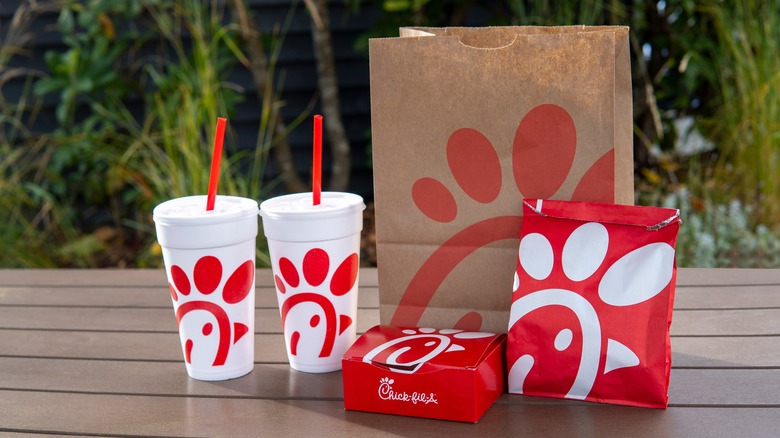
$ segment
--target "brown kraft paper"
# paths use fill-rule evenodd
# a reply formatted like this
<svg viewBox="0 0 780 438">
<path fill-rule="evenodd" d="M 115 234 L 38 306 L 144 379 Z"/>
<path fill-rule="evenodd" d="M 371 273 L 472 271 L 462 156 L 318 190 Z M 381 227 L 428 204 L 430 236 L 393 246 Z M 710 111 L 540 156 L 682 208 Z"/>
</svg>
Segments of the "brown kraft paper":
<svg viewBox="0 0 780 438">
<path fill-rule="evenodd" d="M 382 324 L 506 332 L 519 239 L 523 198 L 551 199 L 633 204 L 632 111 L 628 27 L 559 27 L 401 28 L 401 37 L 370 40 L 371 107 L 380 308 Z"/>
</svg>

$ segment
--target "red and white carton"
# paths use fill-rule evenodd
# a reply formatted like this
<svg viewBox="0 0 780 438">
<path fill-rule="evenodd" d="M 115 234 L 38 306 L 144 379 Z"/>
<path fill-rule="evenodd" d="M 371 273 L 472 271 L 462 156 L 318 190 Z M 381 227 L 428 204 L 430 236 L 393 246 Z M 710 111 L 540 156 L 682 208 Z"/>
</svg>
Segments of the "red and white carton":
<svg viewBox="0 0 780 438">
<path fill-rule="evenodd" d="M 345 409 L 475 423 L 505 390 L 505 345 L 506 335 L 483 332 L 468 332 L 455 329 L 409 328 L 378 325 L 364 333 L 345 354 L 342 362 Z"/>
</svg>

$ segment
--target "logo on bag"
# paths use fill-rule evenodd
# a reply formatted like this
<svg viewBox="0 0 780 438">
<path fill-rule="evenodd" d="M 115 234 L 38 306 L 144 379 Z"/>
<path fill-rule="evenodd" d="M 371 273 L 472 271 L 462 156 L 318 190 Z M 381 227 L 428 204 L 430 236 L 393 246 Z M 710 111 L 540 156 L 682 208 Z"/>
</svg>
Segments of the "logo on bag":
<svg viewBox="0 0 780 438">
<path fill-rule="evenodd" d="M 231 347 L 250 331 L 247 325 L 238 321 L 231 321 L 227 311 L 219 304 L 203 299 L 217 290 L 222 281 L 223 266 L 219 259 L 213 256 L 203 256 L 195 263 L 191 281 L 184 269 L 177 265 L 171 266 L 170 277 L 173 283 L 168 283 L 174 306 L 177 321 L 180 327 L 185 318 L 199 318 L 204 321 L 201 330 L 203 338 L 198 340 L 206 344 L 217 345 L 212 366 L 225 365 Z M 251 291 L 254 281 L 254 261 L 248 260 L 237 267 L 225 282 L 221 292 L 223 299 L 227 306 L 240 303 L 245 300 Z M 187 339 L 183 345 L 186 363 L 192 363 L 192 354 L 196 347 L 194 339 Z M 205 318 L 201 315 L 197 311 L 207 312 Z M 217 336 L 214 342 L 212 335 Z"/>
<path fill-rule="evenodd" d="M 646 243 L 636 249 L 630 239 L 611 239 L 608 225 L 592 222 L 576 226 L 572 231 L 559 224 L 549 235 L 532 231 L 521 238 L 509 325 L 510 343 L 508 354 L 509 375 L 508 379 L 509 393 L 524 393 L 529 388 L 547 393 L 558 393 L 572 399 L 586 399 L 596 385 L 610 373 L 644 364 L 643 373 L 656 373 L 663 363 L 647 363 L 665 355 L 663 344 L 653 344 L 647 333 L 656 339 L 667 333 L 668 286 L 672 280 L 674 269 L 674 248 L 665 242 Z M 611 383 L 605 391 L 644 391 L 641 379 L 629 378 L 631 385 Z M 611 396 L 599 394 L 603 399 L 626 399 L 625 393 Z M 653 391 L 647 391 L 644 396 L 638 394 L 637 399 L 647 398 Z M 533 330 L 534 339 L 525 337 Z"/>
<path fill-rule="evenodd" d="M 299 356 L 299 345 L 304 342 L 317 343 L 319 348 L 318 357 L 323 358 L 331 356 L 337 337 L 344 333 L 353 323 L 351 316 L 338 313 L 332 301 L 345 297 L 354 289 L 358 275 L 359 259 L 357 253 L 353 253 L 346 257 L 331 274 L 330 256 L 324 249 L 313 248 L 304 255 L 302 262 L 302 277 L 296 266 L 290 259 L 283 257 L 278 260 L 274 271 L 282 275 L 275 275 L 276 288 L 280 295 L 282 323 L 291 355 Z M 288 327 L 288 315 L 293 312 L 303 312 L 306 317 L 296 318 L 297 322 L 309 320 L 307 324 Z M 311 290 L 322 286 L 330 278 L 326 286 L 332 297 Z"/>
<path fill-rule="evenodd" d="M 512 170 L 519 200 L 523 197 L 548 198 L 557 193 L 570 174 L 577 150 L 575 122 L 564 108 L 550 103 L 533 107 L 518 124 L 513 143 Z M 476 250 L 502 240 L 516 240 L 519 233 L 521 215 L 488 218 L 457 231 L 429 256 L 411 280 L 402 297 L 390 323 L 397 326 L 417 326 L 426 307 L 451 272 L 464 260 Z M 502 189 L 502 168 L 500 159 L 491 141 L 475 128 L 461 128 L 452 133 L 446 145 L 446 155 L 449 168 L 460 190 L 473 201 L 476 208 L 496 200 Z M 428 218 L 441 223 L 450 223 L 457 217 L 459 208 L 450 188 L 437 179 L 427 177 L 418 179 L 412 186 L 411 195 L 416 207 Z M 581 179 L 573 193 L 572 199 L 599 202 L 614 202 L 614 149 L 610 149 L 591 166 Z M 453 323 L 453 327 L 468 330 L 480 330 L 483 317 L 477 312 L 469 312 Z M 556 151 L 544 154 L 539 150 Z M 544 172 L 544 179 L 538 176 Z"/>
<path fill-rule="evenodd" d="M 418 329 L 407 329 L 401 330 L 405 335 L 383 343 L 364 355 L 363 362 L 370 363 L 377 363 L 387 367 L 392 371 L 407 374 L 412 374 L 419 370 L 424 364 L 442 354 L 466 350 L 462 345 L 455 343 L 455 340 L 477 339 L 496 336 L 492 333 L 480 332 L 466 332 L 456 329 L 446 329 L 438 330 L 431 328 L 420 328 Z"/>
<path fill-rule="evenodd" d="M 381 400 L 390 401 L 397 401 L 411 403 L 415 405 L 420 404 L 438 404 L 435 393 L 414 392 L 410 393 L 405 392 L 398 392 L 393 389 L 394 380 L 387 377 L 380 378 L 380 382 L 378 390 L 378 395 Z"/>
</svg>

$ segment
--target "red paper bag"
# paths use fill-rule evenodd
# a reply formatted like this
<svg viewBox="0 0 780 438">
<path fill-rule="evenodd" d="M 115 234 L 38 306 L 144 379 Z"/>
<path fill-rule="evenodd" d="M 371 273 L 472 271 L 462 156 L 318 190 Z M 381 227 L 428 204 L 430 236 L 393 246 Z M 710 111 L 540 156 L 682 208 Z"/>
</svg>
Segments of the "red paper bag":
<svg viewBox="0 0 780 438">
<path fill-rule="evenodd" d="M 666 408 L 671 361 L 670 328 L 676 275 L 675 246 L 680 223 L 679 211 L 673 209 L 578 202 L 525 199 L 523 207 L 523 218 L 509 324 L 507 353 L 508 387 L 510 393 L 564 398 L 658 408 Z"/>
</svg>

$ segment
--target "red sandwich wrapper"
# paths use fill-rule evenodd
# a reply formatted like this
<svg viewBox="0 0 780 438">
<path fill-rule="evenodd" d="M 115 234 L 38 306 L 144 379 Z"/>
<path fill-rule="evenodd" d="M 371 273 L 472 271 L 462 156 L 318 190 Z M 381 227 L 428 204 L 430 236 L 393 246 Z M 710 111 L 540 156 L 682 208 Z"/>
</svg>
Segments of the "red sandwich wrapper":
<svg viewBox="0 0 780 438">
<path fill-rule="evenodd" d="M 483 332 L 468 332 L 454 329 L 408 328 L 379 325 L 364 333 L 345 354 L 342 362 L 345 409 L 476 423 L 505 389 L 505 371 L 504 360 L 506 335 Z"/>
<path fill-rule="evenodd" d="M 671 363 L 670 328 L 676 277 L 675 246 L 680 224 L 679 211 L 675 209 L 578 202 L 525 199 L 523 209 L 523 219 L 510 316 L 507 351 L 508 389 L 510 393 L 555 397 L 656 408 L 666 408 Z"/>
</svg>

